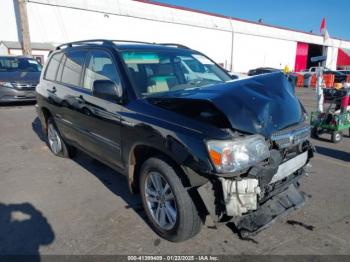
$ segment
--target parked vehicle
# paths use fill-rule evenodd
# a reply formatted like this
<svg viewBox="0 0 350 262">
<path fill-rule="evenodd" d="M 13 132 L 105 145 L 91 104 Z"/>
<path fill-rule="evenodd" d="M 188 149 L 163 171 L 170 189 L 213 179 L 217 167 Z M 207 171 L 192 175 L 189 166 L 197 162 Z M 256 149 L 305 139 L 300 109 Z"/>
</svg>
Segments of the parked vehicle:
<svg viewBox="0 0 350 262">
<path fill-rule="evenodd" d="M 317 67 L 311 67 L 307 69 L 305 69 L 298 73 L 301 74 L 315 74 L 317 72 L 317 68 L 319 67 L 315 66 Z M 323 67 L 323 70 L 332 70 L 326 67 Z"/>
<path fill-rule="evenodd" d="M 323 69 L 323 74 L 330 74 L 334 75 L 334 82 L 336 83 L 340 83 L 344 84 L 345 83 L 347 79 L 347 75 L 340 72 L 341 71 L 337 71 L 326 69 L 324 71 Z"/>
<path fill-rule="evenodd" d="M 323 74 L 331 74 L 335 76 L 334 79 L 334 83 L 340 83 L 344 84 L 346 82 L 347 78 L 347 74 L 341 71 L 332 70 L 326 67 L 324 67 L 323 70 Z M 308 69 L 306 69 L 301 72 L 302 74 L 307 75 L 311 75 L 316 74 L 317 67 L 311 67 Z"/>
<path fill-rule="evenodd" d="M 342 140 L 344 131 L 349 129 L 349 136 L 350 134 L 350 88 L 342 88 L 340 89 L 324 89 L 324 105 L 325 109 L 322 113 L 317 111 L 311 112 L 310 121 L 312 127 L 312 131 L 311 133 L 314 138 L 319 138 L 319 135 L 325 133 L 331 134 L 331 141 L 334 143 L 338 143 Z"/>
<path fill-rule="evenodd" d="M 0 56 L 0 102 L 31 101 L 35 101 L 35 88 L 39 81 L 42 66 L 33 58 L 22 56 Z"/>
<path fill-rule="evenodd" d="M 252 69 L 248 71 L 248 76 L 252 76 L 256 75 L 272 73 L 279 72 L 283 72 L 279 69 L 272 68 L 266 67 L 259 67 L 261 68 Z"/>
<path fill-rule="evenodd" d="M 140 193 L 144 209 L 152 228 L 161 236 L 171 241 L 182 241 L 192 237 L 199 232 L 203 219 L 208 215 L 217 222 L 232 221 L 241 235 L 259 231 L 281 214 L 301 206 L 304 201 L 303 195 L 298 191 L 299 179 L 305 175 L 305 168 L 313 154 L 313 148 L 309 141 L 310 127 L 306 121 L 306 114 L 283 73 L 269 74 L 235 81 L 217 64 L 200 52 L 183 47 L 171 47 L 166 45 L 104 40 L 91 40 L 60 45 L 52 54 L 41 76 L 40 83 L 37 87 L 37 111 L 50 148 L 54 155 L 65 157 L 73 156 L 76 147 L 126 176 L 131 192 Z M 190 62 L 193 68 L 204 68 L 199 76 L 188 78 L 182 64 Z"/>
<path fill-rule="evenodd" d="M 339 72 L 346 75 L 350 75 L 350 70 L 336 70 Z"/>
<path fill-rule="evenodd" d="M 302 70 L 300 73 L 305 73 L 303 74 L 307 73 L 311 73 L 310 74 L 316 73 L 317 69 L 317 67 L 310 67 L 310 68 Z"/>
</svg>

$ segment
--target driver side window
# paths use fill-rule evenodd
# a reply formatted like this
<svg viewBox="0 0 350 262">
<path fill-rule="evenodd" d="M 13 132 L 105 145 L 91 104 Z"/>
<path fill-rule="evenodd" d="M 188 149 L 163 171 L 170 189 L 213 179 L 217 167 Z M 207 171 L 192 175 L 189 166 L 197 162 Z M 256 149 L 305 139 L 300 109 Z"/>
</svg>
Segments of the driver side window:
<svg viewBox="0 0 350 262">
<path fill-rule="evenodd" d="M 111 57 L 106 51 L 100 50 L 94 50 L 90 52 L 90 53 L 85 71 L 84 82 L 83 87 L 87 89 L 92 90 L 93 84 L 95 80 L 108 80 L 112 81 L 118 85 L 120 85 L 120 79 L 117 71 L 116 66 Z"/>
</svg>

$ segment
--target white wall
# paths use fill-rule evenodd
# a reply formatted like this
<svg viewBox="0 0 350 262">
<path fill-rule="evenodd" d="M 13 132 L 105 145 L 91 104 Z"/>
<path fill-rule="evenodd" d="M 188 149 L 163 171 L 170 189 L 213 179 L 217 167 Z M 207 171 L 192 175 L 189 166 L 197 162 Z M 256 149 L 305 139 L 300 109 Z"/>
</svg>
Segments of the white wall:
<svg viewBox="0 0 350 262">
<path fill-rule="evenodd" d="M 2 43 L 0 43 L 0 55 L 8 55 L 8 48 Z"/>
<path fill-rule="evenodd" d="M 306 33 L 287 30 L 223 17 L 219 17 L 188 11 L 128 0 L 28 0 L 27 5 L 31 38 L 32 42 L 49 42 L 56 43 L 93 38 L 123 39 L 156 42 L 174 42 L 186 45 L 205 53 L 219 63 L 225 64 L 228 70 L 231 66 L 231 56 L 233 61 L 233 70 L 241 72 L 245 72 L 249 69 L 260 66 L 283 67 L 287 64 L 290 68 L 294 68 L 296 47 L 298 41 L 334 47 L 327 62 L 333 69 L 337 48 L 350 48 L 350 42 L 330 38 L 325 43 L 321 36 Z M 0 40 L 18 40 L 15 15 L 13 5 L 13 0 L 1 0 L 0 15 Z M 232 46 L 232 37 L 234 41 Z"/>
<path fill-rule="evenodd" d="M 296 47 L 297 43 L 293 41 L 288 41 L 256 36 L 240 34 L 235 33 L 234 38 L 233 51 L 233 64 L 234 66 L 233 71 L 242 72 L 246 72 L 250 69 L 260 67 L 270 67 L 282 69 L 287 65 L 290 69 L 294 69 L 296 52 Z"/>
<path fill-rule="evenodd" d="M 0 41 L 3 40 L 18 41 L 17 27 L 16 20 L 14 4 L 13 0 L 0 0 Z"/>
<path fill-rule="evenodd" d="M 203 52 L 214 59 L 217 63 L 221 63 L 230 68 L 231 52 L 231 40 L 232 36 L 231 32 L 181 24 L 162 22 L 147 19 L 131 18 L 126 16 L 110 15 L 106 15 L 102 13 L 79 10 L 60 7 L 52 7 L 45 5 L 41 5 L 30 3 L 28 6 L 29 19 L 31 38 L 32 42 L 51 42 L 56 43 L 88 39 L 104 38 L 111 39 L 120 39 L 135 40 L 153 42 L 167 42 L 184 44 L 192 48 Z M 71 19 L 78 17 L 80 19 Z"/>
<path fill-rule="evenodd" d="M 326 67 L 331 68 L 329 69 L 336 70 L 337 68 L 337 62 L 338 52 L 338 48 L 334 47 L 328 47 L 327 50 L 327 54 Z"/>
</svg>

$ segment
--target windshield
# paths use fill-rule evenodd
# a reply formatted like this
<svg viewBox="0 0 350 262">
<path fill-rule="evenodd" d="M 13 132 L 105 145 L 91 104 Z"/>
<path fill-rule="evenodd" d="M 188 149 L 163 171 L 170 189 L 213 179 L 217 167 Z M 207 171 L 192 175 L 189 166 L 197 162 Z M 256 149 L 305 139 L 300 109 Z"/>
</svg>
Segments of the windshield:
<svg viewBox="0 0 350 262">
<path fill-rule="evenodd" d="M 28 58 L 8 57 L 0 57 L 0 72 L 24 71 L 29 72 L 41 72 L 42 66 L 34 59 Z"/>
<path fill-rule="evenodd" d="M 154 51 L 150 52 L 140 51 L 126 51 L 122 52 L 122 57 L 127 66 L 130 77 L 134 83 L 137 94 L 141 97 L 150 96 L 156 94 L 158 95 L 176 91 L 202 87 L 225 82 L 232 80 L 230 76 L 208 58 L 200 54 L 181 50 L 173 51 Z"/>
</svg>

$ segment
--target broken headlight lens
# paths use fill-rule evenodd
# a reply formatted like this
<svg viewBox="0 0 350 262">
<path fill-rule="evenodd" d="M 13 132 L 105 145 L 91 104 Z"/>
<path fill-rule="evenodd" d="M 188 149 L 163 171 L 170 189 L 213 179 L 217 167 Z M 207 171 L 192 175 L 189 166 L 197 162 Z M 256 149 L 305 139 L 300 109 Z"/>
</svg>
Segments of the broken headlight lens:
<svg viewBox="0 0 350 262">
<path fill-rule="evenodd" d="M 212 140 L 207 142 L 208 149 L 210 158 L 215 167 L 216 171 L 219 173 L 223 173 L 239 171 L 249 167 L 261 161 L 266 159 L 270 156 L 270 152 L 267 144 L 262 136 L 258 135 L 253 135 L 241 139 L 224 141 L 218 140 Z"/>
</svg>

